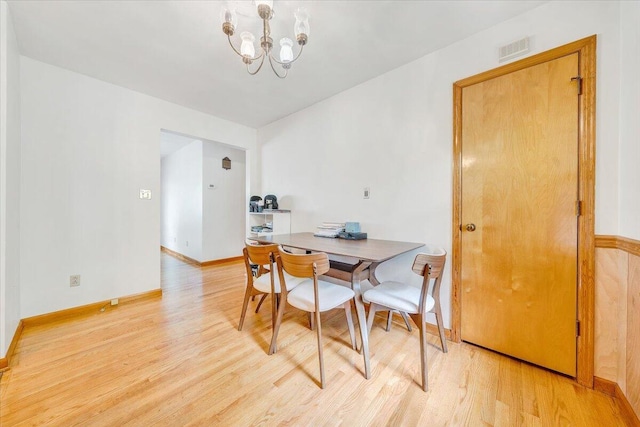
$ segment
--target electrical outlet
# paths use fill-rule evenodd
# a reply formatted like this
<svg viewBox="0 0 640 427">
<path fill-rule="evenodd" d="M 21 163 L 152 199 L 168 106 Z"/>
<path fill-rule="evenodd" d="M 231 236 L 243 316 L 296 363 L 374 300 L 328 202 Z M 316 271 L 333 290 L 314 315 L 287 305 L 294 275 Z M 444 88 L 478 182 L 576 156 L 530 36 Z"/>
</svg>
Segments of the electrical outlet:
<svg viewBox="0 0 640 427">
<path fill-rule="evenodd" d="M 140 189 L 139 196 L 140 200 L 141 199 L 151 200 L 151 190 L 144 189 Z"/>
<path fill-rule="evenodd" d="M 111 306 L 117 306 L 119 303 L 119 299 L 117 298 L 113 298 L 115 299 L 111 299 Z"/>
<path fill-rule="evenodd" d="M 81 276 L 79 275 L 71 275 L 70 278 L 70 287 L 75 287 L 80 286 L 80 282 Z"/>
<path fill-rule="evenodd" d="M 363 193 L 364 199 L 369 199 L 370 197 L 370 191 L 369 187 L 365 187 Z"/>
<path fill-rule="evenodd" d="M 187 240 L 186 242 L 186 246 L 188 247 L 189 246 L 189 242 Z"/>
</svg>

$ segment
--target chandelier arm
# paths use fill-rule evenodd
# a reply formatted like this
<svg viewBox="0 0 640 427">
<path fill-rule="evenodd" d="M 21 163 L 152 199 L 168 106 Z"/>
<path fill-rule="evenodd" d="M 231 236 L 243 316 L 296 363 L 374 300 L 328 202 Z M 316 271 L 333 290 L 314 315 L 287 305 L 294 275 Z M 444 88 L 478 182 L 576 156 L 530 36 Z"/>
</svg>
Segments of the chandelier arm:
<svg viewBox="0 0 640 427">
<path fill-rule="evenodd" d="M 290 64 L 294 63 L 297 59 L 301 56 L 304 45 L 301 45 L 300 50 L 294 59 L 286 63 L 278 60 L 274 57 L 271 59 L 277 63 L 281 65 Z"/>
<path fill-rule="evenodd" d="M 263 54 L 259 56 L 262 58 L 262 59 L 259 66 L 258 67 L 254 72 L 251 72 L 249 69 L 249 64 L 247 64 L 247 71 L 250 75 L 254 75 L 258 73 L 262 67 L 264 60 L 265 55 Z"/>
<path fill-rule="evenodd" d="M 273 71 L 279 78 L 283 79 L 287 77 L 288 71 L 286 68 L 285 71 L 284 75 L 280 75 L 274 66 L 273 61 L 279 62 L 273 58 L 269 53 L 268 58 L 269 56 L 269 62 Z"/>
<path fill-rule="evenodd" d="M 231 47 L 238 56 L 243 57 L 243 55 L 234 47 L 230 38 L 229 34 L 227 34 L 228 40 Z"/>
</svg>

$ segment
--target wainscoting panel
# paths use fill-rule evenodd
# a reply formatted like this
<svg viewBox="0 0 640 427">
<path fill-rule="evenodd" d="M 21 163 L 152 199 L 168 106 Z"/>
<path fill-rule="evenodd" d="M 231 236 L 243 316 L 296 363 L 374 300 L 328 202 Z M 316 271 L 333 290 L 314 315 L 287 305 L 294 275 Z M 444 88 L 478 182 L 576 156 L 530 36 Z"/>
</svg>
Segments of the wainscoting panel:
<svg viewBox="0 0 640 427">
<path fill-rule="evenodd" d="M 635 255 L 629 255 L 628 284 L 627 333 L 626 362 L 626 388 L 625 392 L 628 400 L 635 411 L 636 415 L 640 414 L 640 257 Z"/>
<path fill-rule="evenodd" d="M 617 236 L 596 236 L 595 297 L 595 329 L 594 368 L 595 376 L 616 383 L 638 418 L 640 414 L 640 241 Z"/>
<path fill-rule="evenodd" d="M 626 333 L 627 321 L 626 317 L 627 303 L 627 266 L 628 254 L 617 249 L 609 249 L 597 248 L 595 260 L 596 283 L 595 290 L 595 361 L 594 366 L 595 376 L 618 383 L 621 389 L 625 391 L 625 383 L 619 379 L 624 378 L 624 367 L 626 363 Z"/>
</svg>

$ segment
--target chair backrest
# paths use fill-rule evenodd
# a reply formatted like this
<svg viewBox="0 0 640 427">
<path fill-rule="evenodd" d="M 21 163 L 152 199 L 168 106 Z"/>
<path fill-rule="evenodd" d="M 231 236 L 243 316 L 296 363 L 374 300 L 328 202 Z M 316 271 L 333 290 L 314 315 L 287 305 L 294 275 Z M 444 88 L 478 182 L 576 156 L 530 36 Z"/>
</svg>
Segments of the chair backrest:
<svg viewBox="0 0 640 427">
<path fill-rule="evenodd" d="M 446 260 L 446 251 L 441 248 L 431 248 L 425 253 L 421 253 L 416 256 L 412 268 L 413 272 L 424 277 L 422 291 L 420 301 L 420 312 L 424 306 L 429 290 L 430 281 L 435 279 L 431 293 L 438 307 L 440 306 L 440 288 Z"/>
<path fill-rule="evenodd" d="M 277 256 L 278 252 L 278 245 L 274 244 L 262 245 L 256 245 L 245 243 L 245 247 L 243 251 L 245 266 L 247 273 L 247 278 L 250 284 L 253 283 L 253 273 L 251 264 L 257 264 L 259 267 L 257 273 L 257 277 L 268 271 L 272 271 L 273 263 L 273 259 L 271 255 Z M 268 269 L 263 266 L 269 265 Z"/>
<path fill-rule="evenodd" d="M 278 255 L 278 244 L 256 245 L 246 244 L 245 247 L 249 259 L 252 263 L 260 265 L 268 265 L 272 262 L 271 254 Z"/>
<path fill-rule="evenodd" d="M 289 253 L 280 248 L 279 250 L 279 254 L 284 271 L 295 277 L 305 277 L 309 278 L 314 277 L 314 263 L 316 267 L 316 274 L 319 275 L 326 273 L 330 267 L 328 256 L 326 253 L 298 254 Z"/>
</svg>

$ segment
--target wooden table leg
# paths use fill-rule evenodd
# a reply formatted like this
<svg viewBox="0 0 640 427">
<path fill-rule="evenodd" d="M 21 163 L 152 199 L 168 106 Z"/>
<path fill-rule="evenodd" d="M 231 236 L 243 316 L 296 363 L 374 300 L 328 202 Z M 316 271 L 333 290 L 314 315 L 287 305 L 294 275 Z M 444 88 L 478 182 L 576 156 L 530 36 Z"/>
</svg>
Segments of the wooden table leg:
<svg viewBox="0 0 640 427">
<path fill-rule="evenodd" d="M 380 283 L 376 276 L 375 272 L 380 263 L 372 263 L 369 267 L 369 280 L 370 282 L 374 287 L 379 285 Z"/>
<path fill-rule="evenodd" d="M 365 309 L 363 304 L 360 280 L 360 273 L 370 266 L 371 263 L 360 261 L 352 272 L 352 280 L 351 284 L 355 294 L 355 303 L 361 338 L 361 347 L 364 360 L 365 374 L 365 378 L 369 379 L 371 375 L 367 326 Z"/>
</svg>

